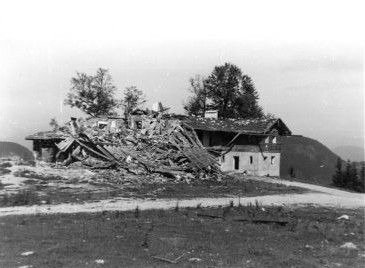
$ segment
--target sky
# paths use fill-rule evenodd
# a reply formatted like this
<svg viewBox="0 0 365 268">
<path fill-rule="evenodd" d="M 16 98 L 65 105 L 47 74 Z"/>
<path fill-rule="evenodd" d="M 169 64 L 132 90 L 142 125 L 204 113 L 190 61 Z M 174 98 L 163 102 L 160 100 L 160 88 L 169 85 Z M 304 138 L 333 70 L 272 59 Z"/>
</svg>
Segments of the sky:
<svg viewBox="0 0 365 268">
<path fill-rule="evenodd" d="M 118 90 L 117 96 L 121 97 L 126 86 L 136 86 L 144 92 L 148 100 L 147 107 L 158 101 L 171 108 L 171 112 L 183 113 L 183 104 L 188 96 L 189 78 L 197 74 L 208 76 L 215 66 L 227 62 L 233 63 L 253 79 L 260 96 L 259 102 L 265 112 L 270 112 L 281 118 L 295 134 L 302 135 L 316 139 L 331 148 L 344 145 L 364 146 L 364 67 L 363 6 L 361 1 L 205 1 L 36 1 L 1 1 L 0 9 L 0 140 L 17 142 L 30 148 L 31 142 L 23 140 L 25 136 L 38 131 L 48 130 L 50 118 L 55 118 L 60 122 L 65 122 L 72 116 L 82 117 L 86 115 L 62 104 L 70 87 L 70 80 L 78 71 L 93 74 L 99 66 L 108 69 Z"/>
</svg>

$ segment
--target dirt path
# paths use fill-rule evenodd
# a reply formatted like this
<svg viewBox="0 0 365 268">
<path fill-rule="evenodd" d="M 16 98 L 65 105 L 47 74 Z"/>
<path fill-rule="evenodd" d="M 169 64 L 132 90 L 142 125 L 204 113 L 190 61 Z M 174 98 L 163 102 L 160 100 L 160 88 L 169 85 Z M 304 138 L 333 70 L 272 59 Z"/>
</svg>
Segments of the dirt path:
<svg viewBox="0 0 365 268">
<path fill-rule="evenodd" d="M 365 208 L 365 194 L 352 193 L 335 189 L 319 186 L 297 182 L 285 181 L 267 178 L 252 178 L 252 179 L 301 187 L 315 191 L 310 193 L 298 194 L 272 195 L 253 197 L 200 198 L 183 200 L 165 199 L 138 199 L 118 198 L 81 204 L 36 205 L 32 206 L 4 207 L 0 209 L 0 216 L 14 215 L 37 214 L 72 213 L 110 211 L 115 210 L 124 211 L 133 210 L 138 206 L 140 210 L 157 209 L 167 209 L 174 208 L 178 202 L 179 207 L 195 207 L 200 204 L 205 207 L 210 206 L 228 205 L 232 200 L 236 206 L 238 203 L 245 204 L 258 202 L 262 205 L 304 206 L 306 205 L 347 208 Z"/>
<path fill-rule="evenodd" d="M 278 179 L 263 177 L 250 177 L 251 180 L 261 181 L 271 183 L 278 183 L 283 184 L 289 186 L 293 186 L 307 189 L 312 191 L 324 193 L 331 195 L 338 196 L 353 198 L 357 198 L 362 199 L 364 203 L 365 202 L 364 197 L 365 199 L 365 194 L 349 192 L 350 191 L 345 191 L 333 188 L 326 187 L 312 184 L 304 183 L 300 182 L 290 181 Z"/>
</svg>

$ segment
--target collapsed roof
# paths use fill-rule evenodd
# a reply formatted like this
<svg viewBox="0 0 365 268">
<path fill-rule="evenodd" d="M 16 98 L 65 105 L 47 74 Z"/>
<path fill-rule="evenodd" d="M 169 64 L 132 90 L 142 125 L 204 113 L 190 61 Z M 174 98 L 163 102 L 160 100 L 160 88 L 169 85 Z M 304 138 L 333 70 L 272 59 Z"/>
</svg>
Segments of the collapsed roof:
<svg viewBox="0 0 365 268">
<path fill-rule="evenodd" d="M 291 132 L 288 127 L 284 124 L 282 120 L 278 118 L 268 119 L 249 119 L 245 120 L 241 119 L 216 119 L 212 118 L 192 117 L 187 117 L 183 122 L 188 125 L 192 128 L 196 130 L 214 131 L 239 133 L 246 134 L 269 134 L 274 128 L 278 129 L 279 135 L 291 135 Z"/>
<path fill-rule="evenodd" d="M 277 130 L 279 135 L 290 135 L 292 134 L 290 130 L 280 118 L 260 119 L 219 119 L 198 117 L 169 114 L 163 116 L 164 119 L 175 120 L 181 120 L 185 124 L 195 130 L 230 132 L 245 134 L 260 135 L 270 134 L 273 129 Z M 40 132 L 30 135 L 25 138 L 27 140 L 61 140 L 67 137 L 64 132 L 56 131 L 46 131 L 44 132 Z M 100 117 L 96 118 L 90 118 L 85 121 L 90 123 L 98 121 L 115 120 L 125 120 L 119 117 Z"/>
</svg>

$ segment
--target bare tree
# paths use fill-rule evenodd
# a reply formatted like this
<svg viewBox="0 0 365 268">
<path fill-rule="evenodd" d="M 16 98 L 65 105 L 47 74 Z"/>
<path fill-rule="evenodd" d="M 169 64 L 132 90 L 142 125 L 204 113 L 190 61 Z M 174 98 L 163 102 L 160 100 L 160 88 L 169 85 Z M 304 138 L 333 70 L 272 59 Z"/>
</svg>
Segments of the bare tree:
<svg viewBox="0 0 365 268">
<path fill-rule="evenodd" d="M 204 116 L 207 107 L 207 103 L 208 93 L 204 83 L 204 78 L 199 75 L 197 75 L 189 80 L 190 86 L 188 89 L 192 94 L 188 99 L 187 103 L 184 105 L 184 109 L 188 112 L 189 115 L 202 116 Z"/>
</svg>

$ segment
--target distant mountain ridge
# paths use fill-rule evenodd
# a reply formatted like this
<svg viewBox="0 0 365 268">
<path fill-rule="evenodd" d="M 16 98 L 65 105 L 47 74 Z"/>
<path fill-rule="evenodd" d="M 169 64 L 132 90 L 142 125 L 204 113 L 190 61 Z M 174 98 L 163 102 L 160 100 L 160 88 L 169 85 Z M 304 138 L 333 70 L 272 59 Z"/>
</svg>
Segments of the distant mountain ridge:
<svg viewBox="0 0 365 268">
<path fill-rule="evenodd" d="M 25 160 L 33 160 L 34 158 L 33 153 L 27 148 L 17 143 L 11 142 L 0 141 L 0 157 L 6 157 L 17 156 Z"/>
<path fill-rule="evenodd" d="M 332 177 L 335 172 L 335 166 L 337 162 L 338 156 L 323 144 L 313 139 L 301 136 L 288 136 L 279 138 L 282 144 L 281 159 L 280 172 L 282 177 L 287 178 L 289 177 L 289 171 L 292 167 L 296 176 L 296 180 L 304 181 L 310 183 L 314 183 L 322 185 L 330 185 L 332 182 Z"/>
<path fill-rule="evenodd" d="M 365 161 L 364 151 L 364 147 L 362 148 L 359 146 L 339 146 L 335 148 L 332 150 L 344 160 L 347 160 L 359 162 Z"/>
</svg>

